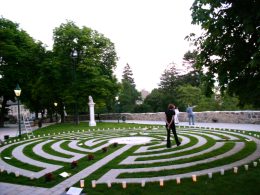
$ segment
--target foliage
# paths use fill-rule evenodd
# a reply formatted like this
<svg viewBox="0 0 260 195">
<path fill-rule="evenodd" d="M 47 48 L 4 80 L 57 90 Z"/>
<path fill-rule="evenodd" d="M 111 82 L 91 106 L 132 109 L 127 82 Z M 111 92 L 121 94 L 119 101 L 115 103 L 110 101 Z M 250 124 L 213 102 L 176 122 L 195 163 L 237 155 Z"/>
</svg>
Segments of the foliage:
<svg viewBox="0 0 260 195">
<path fill-rule="evenodd" d="M 108 151 L 108 147 L 103 147 L 102 150 L 104 153 Z"/>
<path fill-rule="evenodd" d="M 131 68 L 129 64 L 127 63 L 125 67 L 124 66 L 123 74 L 122 76 L 123 80 L 127 80 L 131 85 L 135 86 L 135 83 L 133 77 L 133 73 Z"/>
<path fill-rule="evenodd" d="M 73 169 L 77 167 L 78 165 L 78 161 L 72 161 L 71 164 L 71 168 Z"/>
<path fill-rule="evenodd" d="M 86 27 L 79 28 L 72 22 L 68 21 L 66 24 L 62 24 L 54 30 L 54 37 L 53 56 L 51 66 L 55 69 L 56 73 L 52 74 L 54 82 L 60 87 L 55 91 L 56 97 L 54 97 L 61 107 L 59 112 L 62 112 L 63 104 L 65 104 L 68 112 L 71 113 L 73 104 L 77 102 L 81 112 L 86 112 L 87 108 L 86 102 L 89 96 L 92 96 L 100 110 L 104 108 L 111 109 L 112 100 L 118 89 L 115 76 L 113 74 L 113 70 L 116 66 L 116 61 L 117 59 L 113 43 L 108 39 L 98 32 Z M 73 56 L 71 55 L 76 52 L 78 56 Z"/>
<path fill-rule="evenodd" d="M 184 72 L 179 70 L 174 63 L 170 64 L 169 68 L 164 70 L 163 75 L 162 73 L 161 80 L 159 85 L 159 89 L 156 89 L 152 91 L 150 95 L 147 96 L 144 102 L 144 104 L 148 105 L 151 109 L 152 112 L 164 111 L 169 103 L 173 103 L 177 106 L 182 109 L 184 109 L 187 104 L 186 100 L 181 99 L 180 95 L 178 91 L 180 87 L 184 85 L 188 85 L 196 87 L 200 85 L 200 80 L 201 82 L 200 75 L 201 75 L 200 71 L 194 68 L 193 67 L 194 55 L 195 57 L 196 52 L 187 52 L 186 56 L 183 58 L 187 61 L 185 61 L 185 65 L 187 69 L 188 73 L 184 73 Z"/>
<path fill-rule="evenodd" d="M 137 90 L 135 87 L 135 83 L 133 78 L 133 74 L 129 64 L 125 64 L 127 65 L 124 68 L 123 74 L 122 76 L 123 78 L 121 84 L 121 88 L 119 96 L 120 106 L 120 112 L 133 112 L 136 106 L 136 101 L 141 99 L 141 94 Z"/>
<path fill-rule="evenodd" d="M 165 97 L 162 91 L 162 89 L 154 89 L 145 99 L 143 105 L 148 105 L 145 107 L 150 108 L 150 112 L 159 112 L 163 111 L 166 107 L 168 105 L 164 105 L 163 106 Z"/>
<path fill-rule="evenodd" d="M 89 154 L 88 153 L 87 158 L 89 161 L 94 160 L 94 155 L 93 154 Z"/>
<path fill-rule="evenodd" d="M 238 1 L 222 0 L 218 1 L 208 0 L 195 0 L 191 8 L 192 12 L 193 24 L 199 24 L 204 32 L 201 36 L 196 37 L 192 33 L 189 38 L 197 46 L 198 56 L 196 63 L 197 67 L 207 70 L 206 76 L 207 84 L 207 90 L 212 92 L 212 88 L 215 82 L 218 81 L 221 88 L 221 92 L 227 91 L 230 95 L 236 95 L 239 99 L 241 105 L 250 104 L 254 105 L 258 109 L 260 105 L 260 74 L 260 41 L 259 34 L 260 30 L 259 26 L 260 16 L 259 12 L 260 8 L 259 1 L 252 0 L 242 1 Z"/>
<path fill-rule="evenodd" d="M 180 99 L 182 103 L 179 107 L 184 108 L 188 106 L 186 105 L 197 105 L 199 103 L 201 95 L 202 94 L 200 88 L 196 87 L 194 87 L 188 84 L 189 85 L 183 85 L 179 87 L 178 87 L 177 91 L 178 95 L 178 99 Z"/>
<path fill-rule="evenodd" d="M 46 174 L 45 175 L 45 182 L 49 182 L 53 180 L 54 178 L 53 172 L 52 174 L 51 172 Z"/>
<path fill-rule="evenodd" d="M 86 27 L 79 28 L 74 23 L 69 21 L 65 24 L 62 24 L 54 30 L 54 42 L 53 51 L 46 51 L 40 42 L 36 43 L 25 31 L 19 29 L 19 25 L 1 17 L 0 22 L 0 94 L 2 107 L 0 117 L 0 127 L 3 123 L 4 115 L 7 111 L 5 103 L 9 100 L 15 100 L 13 90 L 18 82 L 22 89 L 22 93 L 21 100 L 29 109 L 37 114 L 40 112 L 44 115 L 47 108 L 50 118 L 57 111 L 63 120 L 64 116 L 64 106 L 69 114 L 73 111 L 72 107 L 76 101 L 81 112 L 86 112 L 88 96 L 90 95 L 94 98 L 96 105 L 100 112 L 105 110 L 108 111 L 113 109 L 114 101 L 114 95 L 118 92 L 119 86 L 116 78 L 113 74 L 116 64 L 117 57 L 113 43 L 107 38 L 98 32 Z M 54 102 L 58 102 L 58 106 L 54 107 Z M 76 51 L 78 56 L 71 56 Z"/>
<path fill-rule="evenodd" d="M 144 104 L 136 105 L 134 108 L 134 113 L 143 113 L 152 112 L 152 109 L 150 105 L 143 103 Z"/>
<path fill-rule="evenodd" d="M 189 51 L 184 54 L 183 61 L 183 65 L 186 69 L 179 71 L 173 63 L 171 67 L 165 70 L 161 77 L 160 88 L 152 91 L 150 95 L 146 98 L 143 105 L 147 108 L 146 112 L 155 112 L 162 111 L 166 108 L 168 103 L 173 103 L 178 107 L 180 111 L 185 111 L 188 104 L 192 105 L 196 105 L 196 111 L 221 110 L 239 110 L 237 97 L 232 97 L 226 93 L 219 94 L 219 89 L 215 88 L 213 92 L 215 93 L 205 97 L 206 91 L 205 89 L 207 84 L 204 77 L 203 72 L 198 68 L 194 66 L 196 61 L 197 51 Z"/>
<path fill-rule="evenodd" d="M 6 108 L 6 104 L 8 100 L 15 101 L 15 95 L 13 90 L 18 82 L 22 90 L 21 101 L 25 103 L 29 102 L 32 96 L 31 89 L 38 75 L 38 67 L 44 55 L 45 51 L 41 43 L 40 42 L 36 43 L 26 32 L 20 29 L 18 24 L 4 18 L 0 18 L 0 83 L 0 97 L 3 96 L 2 107 L 0 117 L 0 126 L 3 126 L 3 121 L 4 115 L 7 111 Z"/>
</svg>

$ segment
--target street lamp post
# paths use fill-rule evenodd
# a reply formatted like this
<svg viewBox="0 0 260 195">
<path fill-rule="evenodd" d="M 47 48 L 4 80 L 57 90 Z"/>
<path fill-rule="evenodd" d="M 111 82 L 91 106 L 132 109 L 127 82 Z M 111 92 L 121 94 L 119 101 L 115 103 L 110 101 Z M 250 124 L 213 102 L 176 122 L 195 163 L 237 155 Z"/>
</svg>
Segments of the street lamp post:
<svg viewBox="0 0 260 195">
<path fill-rule="evenodd" d="M 58 103 L 56 102 L 54 102 L 55 110 L 56 114 L 55 118 L 56 116 L 56 124 L 58 122 L 57 113 L 57 107 Z"/>
<path fill-rule="evenodd" d="M 117 119 L 118 117 L 118 122 L 119 124 L 120 117 L 120 113 L 119 108 L 120 104 L 119 97 L 118 96 L 114 97 L 116 98 L 116 103 L 118 116 Z"/>
<path fill-rule="evenodd" d="M 19 98 L 21 94 L 21 89 L 18 83 L 16 87 L 14 90 L 15 94 L 17 98 L 18 104 L 18 123 L 19 137 L 21 137 L 21 130 L 20 115 L 20 102 Z"/>
<path fill-rule="evenodd" d="M 77 50 L 73 50 L 71 56 L 72 54 L 73 62 L 73 77 L 74 83 L 73 88 L 75 87 L 76 81 L 76 61 L 78 57 L 78 53 Z M 77 102 L 77 98 L 74 98 L 74 103 L 73 107 L 74 115 L 74 122 L 77 126 L 79 123 L 78 108 Z M 75 93 L 76 95 L 77 97 L 77 92 Z"/>
</svg>

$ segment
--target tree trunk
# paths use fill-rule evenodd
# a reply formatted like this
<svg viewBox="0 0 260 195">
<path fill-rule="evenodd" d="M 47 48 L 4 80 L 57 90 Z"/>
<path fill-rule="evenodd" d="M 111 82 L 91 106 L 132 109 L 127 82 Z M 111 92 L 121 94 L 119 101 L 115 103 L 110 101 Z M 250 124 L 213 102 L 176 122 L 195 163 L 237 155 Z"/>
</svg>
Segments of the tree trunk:
<svg viewBox="0 0 260 195">
<path fill-rule="evenodd" d="M 6 104 L 7 102 L 4 97 L 2 104 L 1 103 L 0 114 L 0 127 L 4 127 L 4 122 L 5 116 Z"/>
<path fill-rule="evenodd" d="M 61 103 L 60 111 L 61 119 L 61 123 L 64 123 L 65 119 L 65 115 L 64 114 L 65 110 L 64 109 L 64 105 L 65 104 Z"/>
<path fill-rule="evenodd" d="M 4 110 L 3 112 L 4 108 L 2 108 L 4 107 L 0 108 L 0 127 L 4 127 Z"/>
</svg>

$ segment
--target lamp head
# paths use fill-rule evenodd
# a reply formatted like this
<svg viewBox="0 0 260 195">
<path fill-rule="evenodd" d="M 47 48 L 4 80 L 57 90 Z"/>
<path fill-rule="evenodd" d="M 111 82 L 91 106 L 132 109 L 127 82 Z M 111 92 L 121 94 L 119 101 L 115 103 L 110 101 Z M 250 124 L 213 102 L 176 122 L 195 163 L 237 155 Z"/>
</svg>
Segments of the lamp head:
<svg viewBox="0 0 260 195">
<path fill-rule="evenodd" d="M 73 50 L 71 54 L 72 58 L 77 58 L 78 57 L 78 53 L 77 50 Z"/>
<path fill-rule="evenodd" d="M 20 84 L 17 84 L 15 89 L 14 90 L 16 96 L 19 97 L 21 94 L 21 89 L 19 85 Z"/>
</svg>

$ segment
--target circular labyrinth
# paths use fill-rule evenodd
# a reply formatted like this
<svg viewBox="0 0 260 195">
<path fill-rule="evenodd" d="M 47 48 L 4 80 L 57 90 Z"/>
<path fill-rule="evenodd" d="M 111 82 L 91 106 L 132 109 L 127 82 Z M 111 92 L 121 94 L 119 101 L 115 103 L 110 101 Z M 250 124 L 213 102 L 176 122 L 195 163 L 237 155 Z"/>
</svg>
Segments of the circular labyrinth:
<svg viewBox="0 0 260 195">
<path fill-rule="evenodd" d="M 47 173 L 61 170 L 66 164 L 70 165 L 72 161 L 77 161 L 85 157 L 89 154 L 101 153 L 102 149 L 118 143 L 113 152 L 107 153 L 103 155 L 102 159 L 94 160 L 86 167 L 65 180 L 71 180 L 72 185 L 82 178 L 86 178 L 94 172 L 97 171 L 102 174 L 99 178 L 95 178 L 97 183 L 121 183 L 124 181 L 128 183 L 140 183 L 145 180 L 147 182 L 158 181 L 162 178 L 165 180 L 173 180 L 179 178 L 191 177 L 193 175 L 205 175 L 231 169 L 250 163 L 260 158 L 260 144 L 259 135 L 244 131 L 224 129 L 190 128 L 186 128 L 177 130 L 182 143 L 177 147 L 172 139 L 172 148 L 166 148 L 166 130 L 161 126 L 150 128 L 124 129 L 110 129 L 81 131 L 39 136 L 23 140 L 15 140 L 11 143 L 5 143 L 0 148 L 1 155 L 0 162 L 1 173 L 5 170 L 8 172 L 18 173 L 24 176 L 38 178 L 42 177 Z M 106 166 L 112 167 L 107 171 L 101 171 Z M 19 165 L 19 161 L 27 164 L 28 166 Z"/>
</svg>

